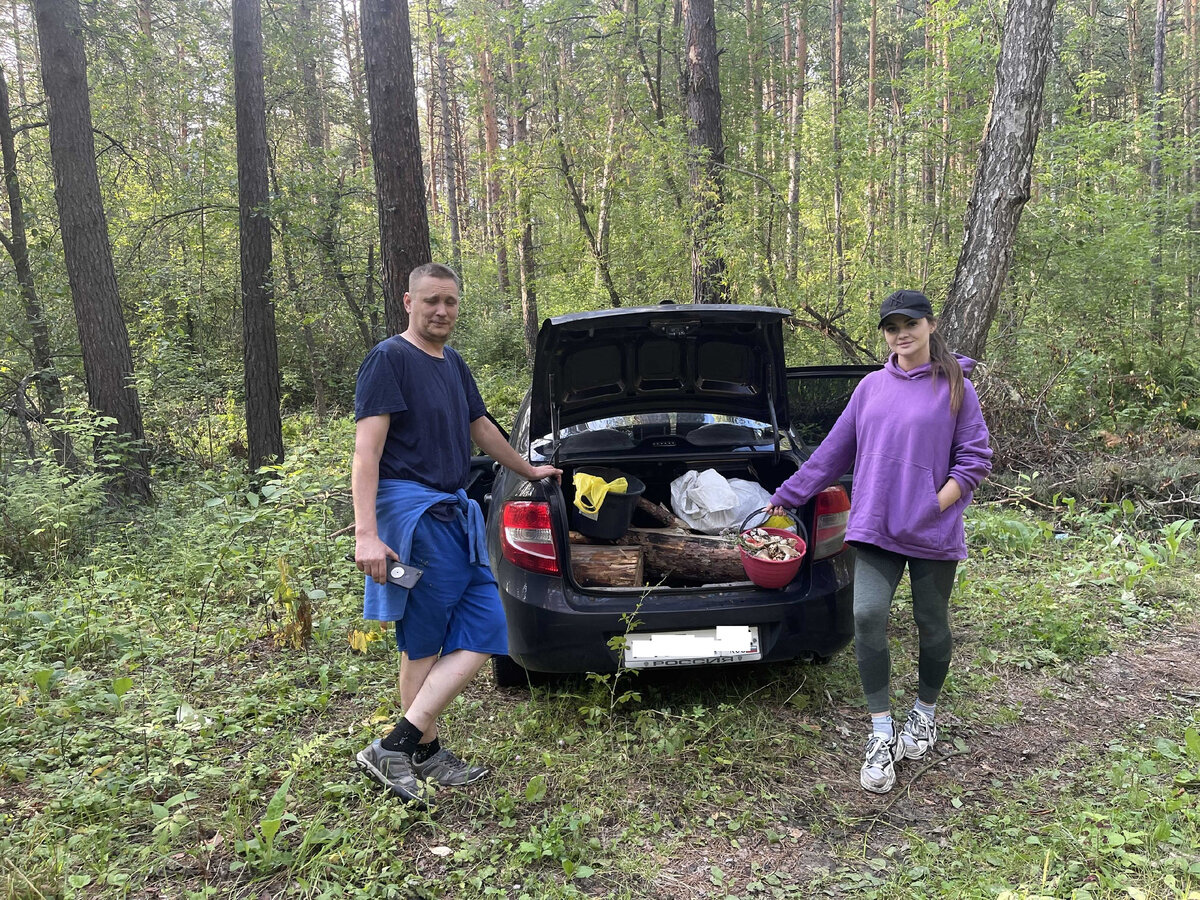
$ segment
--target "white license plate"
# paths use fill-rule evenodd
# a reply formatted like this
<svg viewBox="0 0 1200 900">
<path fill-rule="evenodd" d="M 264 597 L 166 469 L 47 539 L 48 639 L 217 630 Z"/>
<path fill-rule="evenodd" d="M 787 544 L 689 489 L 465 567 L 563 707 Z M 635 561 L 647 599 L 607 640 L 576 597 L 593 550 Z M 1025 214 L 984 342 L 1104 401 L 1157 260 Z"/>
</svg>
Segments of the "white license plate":
<svg viewBox="0 0 1200 900">
<path fill-rule="evenodd" d="M 636 669 L 694 666 L 735 663 L 762 659 L 757 626 L 717 626 L 715 628 L 627 635 L 624 663 L 627 668 Z"/>
</svg>

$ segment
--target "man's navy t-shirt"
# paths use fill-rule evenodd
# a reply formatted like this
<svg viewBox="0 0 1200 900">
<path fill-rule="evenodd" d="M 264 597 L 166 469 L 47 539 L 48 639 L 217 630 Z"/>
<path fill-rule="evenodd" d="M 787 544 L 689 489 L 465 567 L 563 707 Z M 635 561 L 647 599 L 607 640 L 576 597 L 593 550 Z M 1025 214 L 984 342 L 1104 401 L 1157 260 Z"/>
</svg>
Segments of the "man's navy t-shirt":
<svg viewBox="0 0 1200 900">
<path fill-rule="evenodd" d="M 470 471 L 470 423 L 488 412 L 464 359 L 449 346 L 444 347 L 444 358 L 433 357 L 396 335 L 374 346 L 358 371 L 355 402 L 355 420 L 389 413 L 390 424 L 380 462 L 380 478 L 412 480 L 451 494 L 465 485 Z"/>
</svg>

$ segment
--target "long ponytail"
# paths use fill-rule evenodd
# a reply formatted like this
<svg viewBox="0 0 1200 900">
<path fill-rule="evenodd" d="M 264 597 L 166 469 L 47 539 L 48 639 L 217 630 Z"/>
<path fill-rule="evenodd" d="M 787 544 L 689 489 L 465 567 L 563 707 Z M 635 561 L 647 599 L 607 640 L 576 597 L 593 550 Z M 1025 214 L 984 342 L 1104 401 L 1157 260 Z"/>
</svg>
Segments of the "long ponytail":
<svg viewBox="0 0 1200 900">
<path fill-rule="evenodd" d="M 935 330 L 930 334 L 930 351 L 932 380 L 935 385 L 938 376 L 945 376 L 949 386 L 949 400 L 951 413 L 957 415 L 962 405 L 964 393 L 964 378 L 961 366 L 957 358 L 950 350 L 945 340 L 940 333 Z"/>
</svg>

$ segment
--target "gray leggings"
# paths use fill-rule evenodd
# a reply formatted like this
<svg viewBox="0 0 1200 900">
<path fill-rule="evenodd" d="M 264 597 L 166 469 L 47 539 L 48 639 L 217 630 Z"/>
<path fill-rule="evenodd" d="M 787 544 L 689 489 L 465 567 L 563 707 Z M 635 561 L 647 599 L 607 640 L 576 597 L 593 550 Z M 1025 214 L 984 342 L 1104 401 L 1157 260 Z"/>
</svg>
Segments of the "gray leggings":
<svg viewBox="0 0 1200 900">
<path fill-rule="evenodd" d="M 855 645 L 860 676 L 870 713 L 881 713 L 890 710 L 890 658 L 887 631 L 891 602 L 906 564 L 909 568 L 915 621 L 919 631 L 918 696 L 924 703 L 935 703 L 945 680 L 951 659 L 952 639 L 949 622 L 949 601 L 958 561 L 934 560 L 909 557 L 871 545 L 855 544 L 857 552 L 854 589 Z"/>
</svg>

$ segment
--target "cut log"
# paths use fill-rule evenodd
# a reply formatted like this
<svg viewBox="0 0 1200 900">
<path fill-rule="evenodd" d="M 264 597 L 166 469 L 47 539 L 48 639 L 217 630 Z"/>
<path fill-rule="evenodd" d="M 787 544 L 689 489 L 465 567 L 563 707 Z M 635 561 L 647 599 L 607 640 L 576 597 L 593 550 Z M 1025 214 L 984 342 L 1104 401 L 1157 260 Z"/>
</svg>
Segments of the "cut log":
<svg viewBox="0 0 1200 900">
<path fill-rule="evenodd" d="M 721 537 L 695 534 L 678 529 L 655 529 L 631 528 L 622 538 L 623 543 L 641 548 L 644 554 L 644 568 L 647 583 L 651 585 L 666 582 L 673 584 L 702 584 L 740 582 L 748 580 L 742 565 L 739 550 Z"/>
<path fill-rule="evenodd" d="M 643 585 L 643 552 L 639 547 L 581 544 L 573 544 L 570 551 L 572 570 L 575 579 L 582 587 L 639 587 Z"/>
<path fill-rule="evenodd" d="M 663 505 L 652 502 L 640 496 L 637 502 L 637 509 L 641 511 L 665 527 L 680 527 L 680 523 L 670 510 Z"/>
</svg>

